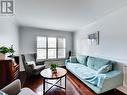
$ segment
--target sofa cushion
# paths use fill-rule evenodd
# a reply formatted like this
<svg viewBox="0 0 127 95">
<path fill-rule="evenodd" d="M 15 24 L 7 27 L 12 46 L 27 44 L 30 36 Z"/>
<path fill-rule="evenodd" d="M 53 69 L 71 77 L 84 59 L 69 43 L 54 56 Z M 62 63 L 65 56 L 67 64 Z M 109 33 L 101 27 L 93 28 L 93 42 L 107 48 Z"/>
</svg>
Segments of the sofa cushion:
<svg viewBox="0 0 127 95">
<path fill-rule="evenodd" d="M 72 56 L 70 58 L 70 62 L 73 63 L 77 63 L 77 61 L 76 57 Z"/>
<path fill-rule="evenodd" d="M 66 65 L 67 70 L 68 68 L 69 70 L 70 71 L 74 73 L 72 74 L 74 74 L 81 78 L 82 79 L 87 71 L 90 72 L 96 73 L 98 72 L 86 66 L 81 64 L 69 63 Z"/>
<path fill-rule="evenodd" d="M 92 57 L 88 57 L 87 65 L 88 67 L 93 69 L 96 70 L 100 69 L 102 66 L 109 64 L 109 60 L 98 58 Z"/>
<path fill-rule="evenodd" d="M 80 64 L 86 65 L 87 64 L 86 60 L 87 62 L 87 56 L 85 56 L 79 55 L 81 56 L 76 56 L 77 60 Z"/>
<path fill-rule="evenodd" d="M 31 65 L 34 65 L 34 68 L 36 66 L 35 61 L 28 61 L 27 64 L 29 65 L 33 64 Z"/>
<path fill-rule="evenodd" d="M 99 74 L 106 73 L 112 70 L 112 65 L 108 64 L 109 65 L 105 65 L 100 68 L 97 72 Z"/>
</svg>

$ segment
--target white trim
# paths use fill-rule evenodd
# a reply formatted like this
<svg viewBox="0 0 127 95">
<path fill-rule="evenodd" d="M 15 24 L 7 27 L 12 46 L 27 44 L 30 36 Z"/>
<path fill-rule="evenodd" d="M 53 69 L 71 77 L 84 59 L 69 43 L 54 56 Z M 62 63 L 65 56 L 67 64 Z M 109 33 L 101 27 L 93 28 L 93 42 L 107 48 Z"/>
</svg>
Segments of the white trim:
<svg viewBox="0 0 127 95">
<path fill-rule="evenodd" d="M 123 86 L 119 87 L 117 89 L 126 94 L 127 94 L 127 88 Z"/>
</svg>

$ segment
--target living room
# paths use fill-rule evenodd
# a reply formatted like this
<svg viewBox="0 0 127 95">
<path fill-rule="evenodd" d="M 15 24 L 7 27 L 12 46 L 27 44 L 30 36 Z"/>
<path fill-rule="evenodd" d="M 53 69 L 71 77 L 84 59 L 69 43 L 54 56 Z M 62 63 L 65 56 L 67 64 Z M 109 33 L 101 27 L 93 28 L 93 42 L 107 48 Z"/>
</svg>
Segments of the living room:
<svg viewBox="0 0 127 95">
<path fill-rule="evenodd" d="M 53 0 L 55 1 L 47 0 L 0 0 L 1 3 L 0 8 L 1 8 L 0 13 L 0 61 L 1 65 L 0 66 L 0 95 L 6 95 L 4 92 L 10 95 L 72 95 L 127 95 L 127 54 L 126 50 L 127 46 L 126 44 L 127 36 L 126 30 L 127 20 L 127 0 Z M 56 71 L 53 72 L 54 66 Z"/>
</svg>

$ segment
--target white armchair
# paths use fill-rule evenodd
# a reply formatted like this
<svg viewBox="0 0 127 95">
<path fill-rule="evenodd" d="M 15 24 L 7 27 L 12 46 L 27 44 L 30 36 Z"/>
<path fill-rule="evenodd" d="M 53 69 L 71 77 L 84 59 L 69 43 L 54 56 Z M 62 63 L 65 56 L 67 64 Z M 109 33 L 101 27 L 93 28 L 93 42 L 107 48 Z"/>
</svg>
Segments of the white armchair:
<svg viewBox="0 0 127 95">
<path fill-rule="evenodd" d="M 0 90 L 6 93 L 8 95 L 38 95 L 30 89 L 28 88 L 21 88 L 21 83 L 19 79 L 18 79 L 14 81 L 2 89 Z"/>
</svg>

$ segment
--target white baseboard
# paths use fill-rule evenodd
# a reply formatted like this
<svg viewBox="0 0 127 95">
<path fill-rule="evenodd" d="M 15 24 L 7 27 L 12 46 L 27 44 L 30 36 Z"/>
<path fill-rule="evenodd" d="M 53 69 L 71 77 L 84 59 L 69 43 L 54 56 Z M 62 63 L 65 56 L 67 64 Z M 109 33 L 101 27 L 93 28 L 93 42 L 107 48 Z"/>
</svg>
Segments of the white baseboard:
<svg viewBox="0 0 127 95">
<path fill-rule="evenodd" d="M 123 86 L 119 87 L 117 89 L 126 94 L 127 94 L 127 87 Z"/>
</svg>

